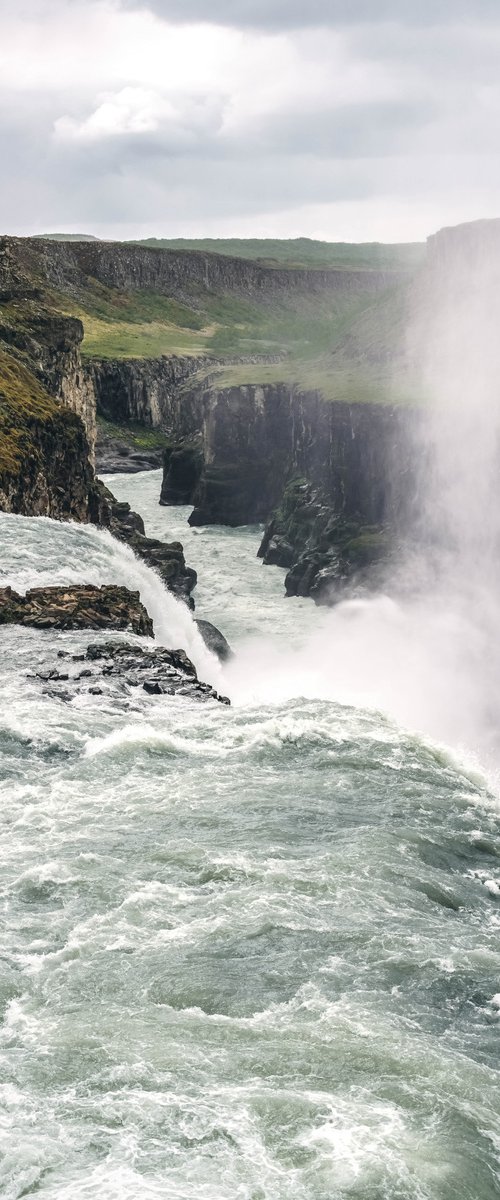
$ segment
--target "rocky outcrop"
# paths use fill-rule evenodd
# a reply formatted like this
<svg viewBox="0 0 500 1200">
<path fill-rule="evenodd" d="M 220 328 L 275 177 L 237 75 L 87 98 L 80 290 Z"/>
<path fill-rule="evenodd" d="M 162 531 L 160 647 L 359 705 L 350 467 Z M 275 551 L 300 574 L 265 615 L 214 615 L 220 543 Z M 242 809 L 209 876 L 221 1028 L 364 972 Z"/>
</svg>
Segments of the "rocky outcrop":
<svg viewBox="0 0 500 1200">
<path fill-rule="evenodd" d="M 268 524 L 258 553 L 265 563 L 277 565 L 289 569 L 284 582 L 286 595 L 310 596 L 319 604 L 331 604 L 345 594 L 346 590 L 361 589 L 374 582 L 382 562 L 387 561 L 394 533 L 383 526 L 363 524 L 360 520 L 339 516 L 330 502 L 307 481 L 299 479 L 291 481 L 285 489 L 281 504 Z"/>
<path fill-rule="evenodd" d="M 138 690 L 152 697 L 165 696 L 177 696 L 204 702 L 214 700 L 229 705 L 229 698 L 220 695 L 209 685 L 198 680 L 196 669 L 183 650 L 172 650 L 161 647 L 147 649 L 120 642 L 104 642 L 89 645 L 85 654 L 73 654 L 60 650 L 58 657 L 65 660 L 63 669 L 54 668 L 38 673 L 33 677 L 45 683 L 44 692 L 64 702 L 70 702 L 77 696 L 103 696 L 107 699 L 118 699 L 121 709 L 136 706 L 135 699 Z"/>
<path fill-rule="evenodd" d="M 76 296 L 92 281 L 124 291 L 147 290 L 172 297 L 182 302 L 192 302 L 207 292 L 263 300 L 298 290 L 310 294 L 328 292 L 355 292 L 361 287 L 366 294 L 376 295 L 393 281 L 395 273 L 388 271 L 325 270 L 265 267 L 254 261 L 203 252 L 155 248 L 127 243 L 86 242 L 78 243 L 58 242 L 35 238 L 0 238 L 0 299 L 6 286 L 24 294 L 27 286 L 33 291 L 37 280 L 49 282 L 52 287 Z"/>
<path fill-rule="evenodd" d="M 122 707 L 133 700 L 138 689 L 150 696 L 178 696 L 203 702 L 215 700 L 229 706 L 229 699 L 221 695 L 210 685 L 198 680 L 196 669 L 183 650 L 172 650 L 162 647 L 149 649 L 118 642 L 92 643 L 84 654 L 72 655 L 64 651 L 59 651 L 59 657 L 66 660 L 64 670 L 52 669 L 36 676 L 47 684 L 51 695 L 67 702 L 72 700 L 78 694 L 118 696 Z"/>
<path fill-rule="evenodd" d="M 204 417 L 202 437 L 204 468 L 191 498 L 195 508 L 189 522 L 194 525 L 217 523 L 233 525 L 265 521 L 279 502 L 288 479 L 301 476 L 320 489 L 336 513 L 369 524 L 387 523 L 403 506 L 411 488 L 411 457 L 408 434 L 412 418 L 408 411 L 388 406 L 325 401 L 319 392 L 307 393 L 280 384 L 234 388 L 204 393 Z"/>
<path fill-rule="evenodd" d="M 195 623 L 208 649 L 218 657 L 220 661 L 224 662 L 233 657 L 233 652 L 227 640 L 218 628 L 211 623 L 205 620 L 197 619 Z"/>
<path fill-rule="evenodd" d="M 138 450 L 119 437 L 105 436 L 99 431 L 96 447 L 96 460 L 95 467 L 98 475 L 103 476 L 110 474 L 133 474 L 145 471 L 161 469 L 163 462 L 163 450 Z"/>
<path fill-rule="evenodd" d="M 15 415 L 19 435 L 19 454 L 12 455 L 5 453 L 6 443 L 0 449 L 0 511 L 32 516 L 44 515 L 57 519 L 88 520 L 89 496 L 93 481 L 93 474 L 88 456 L 88 445 L 82 423 L 75 415 L 54 405 L 52 409 L 25 417 L 20 422 Z M 2 402 L 0 381 L 0 407 Z"/>
<path fill-rule="evenodd" d="M 197 572 L 186 565 L 182 544 L 178 542 L 168 543 L 145 535 L 144 523 L 140 515 L 132 511 L 128 502 L 118 502 L 113 495 L 101 481 L 95 481 L 91 492 L 89 517 L 92 522 L 109 530 L 111 534 L 131 547 L 134 553 L 158 573 L 166 587 L 193 610 L 194 604 L 191 594 L 197 584 Z"/>
<path fill-rule="evenodd" d="M 151 428 L 174 429 L 177 437 L 190 436 L 199 423 L 199 410 L 196 398 L 191 399 L 191 385 L 199 378 L 206 380 L 214 372 L 215 360 L 206 356 L 183 356 L 171 355 L 158 358 L 134 359 L 93 359 L 87 363 L 86 370 L 90 386 L 95 397 L 98 414 L 106 421 L 121 425 L 131 421 Z"/>
<path fill-rule="evenodd" d="M 153 637 L 153 624 L 146 610 L 140 601 L 139 592 L 133 592 L 124 587 L 113 586 L 71 585 L 33 588 L 23 597 L 9 587 L 0 589 L 0 625 L 19 624 L 43 630 L 106 629 L 113 630 L 130 630 L 138 635 Z"/>
<path fill-rule="evenodd" d="M 204 457 L 201 437 L 195 441 L 179 443 L 166 448 L 163 454 L 163 474 L 160 498 L 160 505 L 189 505 L 196 491 L 204 469 Z"/>
</svg>

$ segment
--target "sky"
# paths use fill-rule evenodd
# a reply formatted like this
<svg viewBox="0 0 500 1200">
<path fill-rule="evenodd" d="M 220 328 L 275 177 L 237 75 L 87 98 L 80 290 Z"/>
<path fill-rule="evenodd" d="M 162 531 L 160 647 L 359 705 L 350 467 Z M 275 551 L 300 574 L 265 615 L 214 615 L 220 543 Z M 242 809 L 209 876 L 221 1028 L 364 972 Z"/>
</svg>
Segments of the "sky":
<svg viewBox="0 0 500 1200">
<path fill-rule="evenodd" d="M 183 0 L 0 0 L 0 232 L 23 234 L 55 231 L 89 233 L 108 238 L 173 237 L 317 237 L 332 241 L 418 241 L 442 226 L 500 214 L 500 0 Z"/>
</svg>

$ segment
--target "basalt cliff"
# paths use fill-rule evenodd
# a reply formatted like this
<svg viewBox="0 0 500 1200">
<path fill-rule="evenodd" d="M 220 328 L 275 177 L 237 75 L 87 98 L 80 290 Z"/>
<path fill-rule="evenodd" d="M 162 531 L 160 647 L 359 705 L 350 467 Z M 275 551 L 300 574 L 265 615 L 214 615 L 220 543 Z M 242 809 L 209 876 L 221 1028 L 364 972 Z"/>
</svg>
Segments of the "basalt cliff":
<svg viewBox="0 0 500 1200">
<path fill-rule="evenodd" d="M 411 436 L 416 406 L 400 402 L 417 397 L 412 370 L 432 325 L 432 293 L 449 277 L 459 278 L 462 263 L 497 246 L 499 222 L 481 222 L 441 233 L 430 241 L 427 264 L 413 271 L 287 269 L 214 254 L 101 243 L 60 243 L 35 239 L 0 238 L 0 396 L 1 400 L 0 505 L 4 510 L 94 521 L 106 525 L 161 571 L 168 586 L 188 600 L 196 578 L 184 564 L 182 548 L 146 540 L 140 518 L 116 502 L 94 475 L 96 432 L 98 465 L 138 469 L 163 462 L 161 502 L 192 505 L 191 524 L 268 522 L 260 554 L 288 568 L 286 590 L 329 602 L 348 579 L 363 578 L 386 557 L 399 534 L 416 487 Z M 419 313 L 413 342 L 406 337 L 410 312 Z"/>
</svg>

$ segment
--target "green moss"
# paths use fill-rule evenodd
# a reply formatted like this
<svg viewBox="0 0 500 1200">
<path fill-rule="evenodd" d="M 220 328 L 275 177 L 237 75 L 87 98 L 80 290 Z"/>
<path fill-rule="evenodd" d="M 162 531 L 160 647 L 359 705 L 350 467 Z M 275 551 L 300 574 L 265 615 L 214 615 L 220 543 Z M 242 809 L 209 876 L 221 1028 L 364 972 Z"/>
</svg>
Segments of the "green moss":
<svg viewBox="0 0 500 1200">
<path fill-rule="evenodd" d="M 52 420 L 58 411 L 57 403 L 43 388 L 32 373 L 6 350 L 0 347 L 0 473 L 7 474 L 17 469 L 24 455 L 29 451 L 31 443 L 31 431 L 34 424 Z"/>
<path fill-rule="evenodd" d="M 379 529 L 366 529 L 356 537 L 346 542 L 343 547 L 344 553 L 351 563 L 358 566 L 368 565 L 382 558 L 387 554 L 389 547 L 389 541 L 386 533 Z"/>
<path fill-rule="evenodd" d="M 128 422 L 122 425 L 107 421 L 102 418 L 98 418 L 98 428 L 100 439 L 104 441 L 111 439 L 121 441 L 135 449 L 144 450 L 161 450 L 170 445 L 168 437 L 160 431 L 146 427 L 134 422 Z"/>
</svg>

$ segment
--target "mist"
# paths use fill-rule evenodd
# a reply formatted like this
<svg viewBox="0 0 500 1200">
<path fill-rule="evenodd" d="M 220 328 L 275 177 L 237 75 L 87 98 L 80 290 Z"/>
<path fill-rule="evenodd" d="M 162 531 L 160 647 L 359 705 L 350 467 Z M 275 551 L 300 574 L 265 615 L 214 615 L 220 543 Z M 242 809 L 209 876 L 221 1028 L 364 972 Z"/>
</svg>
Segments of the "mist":
<svg viewBox="0 0 500 1200">
<path fill-rule="evenodd" d="M 500 515 L 499 492 L 500 442 L 500 350 L 498 330 L 498 296 L 500 292 L 500 220 L 444 231 L 429 240 L 427 261 L 414 287 L 405 348 L 422 400 L 417 421 L 411 422 L 416 489 L 399 555 L 378 594 L 341 601 L 321 620 L 321 627 L 299 648 L 291 648 L 286 656 L 267 641 L 259 648 L 249 645 L 229 671 L 235 699 L 282 699 L 300 694 L 379 709 L 401 724 L 461 750 L 494 772 L 500 765 Z"/>
</svg>

